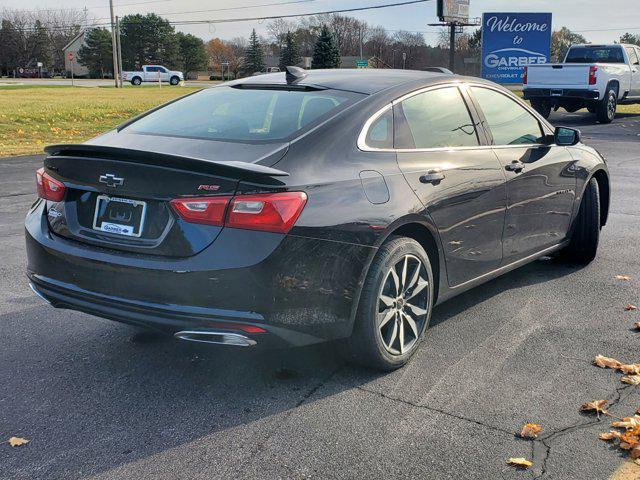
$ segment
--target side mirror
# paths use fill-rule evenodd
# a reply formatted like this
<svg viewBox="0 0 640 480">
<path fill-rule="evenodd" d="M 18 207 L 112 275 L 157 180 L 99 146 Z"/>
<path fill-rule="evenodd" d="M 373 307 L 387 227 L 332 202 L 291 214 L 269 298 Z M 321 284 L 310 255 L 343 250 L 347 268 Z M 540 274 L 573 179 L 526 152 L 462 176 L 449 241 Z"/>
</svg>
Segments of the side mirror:
<svg viewBox="0 0 640 480">
<path fill-rule="evenodd" d="M 562 146 L 571 146 L 575 145 L 579 143 L 581 139 L 581 135 L 579 130 L 567 127 L 556 127 L 554 134 L 554 140 L 557 145 Z"/>
</svg>

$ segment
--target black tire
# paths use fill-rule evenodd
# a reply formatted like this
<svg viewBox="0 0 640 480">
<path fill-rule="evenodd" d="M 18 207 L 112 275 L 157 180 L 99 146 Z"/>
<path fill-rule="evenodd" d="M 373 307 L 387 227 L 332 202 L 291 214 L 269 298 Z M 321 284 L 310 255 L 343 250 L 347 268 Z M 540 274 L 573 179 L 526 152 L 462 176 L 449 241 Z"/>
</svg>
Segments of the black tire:
<svg viewBox="0 0 640 480">
<path fill-rule="evenodd" d="M 180 81 L 179 77 L 175 76 L 172 76 L 170 79 L 170 85 L 174 86 L 178 85 Z"/>
<path fill-rule="evenodd" d="M 596 178 L 591 178 L 584 192 L 577 216 L 574 222 L 574 228 L 572 232 L 569 245 L 563 251 L 563 257 L 570 261 L 584 264 L 588 264 L 595 258 L 599 242 L 599 236 L 601 227 L 600 220 L 600 200 L 598 184 Z"/>
<path fill-rule="evenodd" d="M 353 334 L 345 344 L 345 352 L 348 359 L 366 367 L 388 372 L 404 366 L 415 352 L 424 336 L 431 316 L 434 288 L 432 268 L 427 253 L 417 241 L 406 237 L 392 237 L 378 251 L 370 267 L 360 298 Z M 398 276 L 395 281 L 391 271 L 392 267 Z M 395 299 L 390 295 L 385 294 L 391 292 L 395 292 Z M 402 268 L 406 268 L 403 283 Z M 401 265 L 400 271 L 396 268 Z"/>
<path fill-rule="evenodd" d="M 531 103 L 532 106 L 543 118 L 548 119 L 551 113 L 552 107 L 551 103 L 547 101 L 541 100 L 532 100 Z"/>
<path fill-rule="evenodd" d="M 598 123 L 611 123 L 615 117 L 617 106 L 617 93 L 615 88 L 608 86 L 604 97 L 601 102 L 597 105 L 596 110 L 596 115 Z"/>
<path fill-rule="evenodd" d="M 141 85 L 142 81 L 140 77 L 135 77 L 131 79 L 131 84 L 135 86 L 137 86 Z"/>
</svg>

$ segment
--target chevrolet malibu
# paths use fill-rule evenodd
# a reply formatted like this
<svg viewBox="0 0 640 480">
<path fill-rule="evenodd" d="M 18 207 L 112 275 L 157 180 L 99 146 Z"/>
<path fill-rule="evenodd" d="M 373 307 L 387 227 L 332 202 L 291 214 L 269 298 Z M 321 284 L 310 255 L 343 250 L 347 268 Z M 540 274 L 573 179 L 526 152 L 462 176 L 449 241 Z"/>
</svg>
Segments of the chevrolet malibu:
<svg viewBox="0 0 640 480">
<path fill-rule="evenodd" d="M 33 291 L 55 307 L 72 309 L 130 324 L 157 328 L 185 340 L 240 346 L 297 346 L 332 340 L 352 359 L 370 367 L 389 370 L 405 365 L 424 338 L 434 305 L 542 256 L 554 254 L 584 264 L 595 258 L 601 228 L 607 221 L 610 193 L 608 168 L 600 154 L 581 143 L 578 130 L 552 126 L 536 112 L 502 87 L 479 79 L 429 72 L 386 70 L 304 70 L 290 66 L 284 72 L 246 78 L 194 93 L 141 115 L 88 142 L 47 146 L 44 167 L 36 172 L 38 198 L 26 216 L 28 275 Z"/>
</svg>

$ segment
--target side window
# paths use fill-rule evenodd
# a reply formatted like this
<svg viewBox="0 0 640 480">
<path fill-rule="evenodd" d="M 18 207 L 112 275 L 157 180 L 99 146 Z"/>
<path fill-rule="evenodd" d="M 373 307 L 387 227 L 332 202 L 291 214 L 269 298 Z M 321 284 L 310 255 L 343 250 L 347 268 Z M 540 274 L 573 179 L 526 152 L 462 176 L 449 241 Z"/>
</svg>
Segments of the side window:
<svg viewBox="0 0 640 480">
<path fill-rule="evenodd" d="M 156 72 L 158 71 L 158 67 L 150 66 L 146 68 L 146 71 L 151 73 Z"/>
<path fill-rule="evenodd" d="M 167 73 L 167 72 L 166 68 L 162 67 L 158 67 L 158 71 L 160 71 L 162 73 Z"/>
<path fill-rule="evenodd" d="M 369 128 L 365 140 L 365 144 L 370 147 L 377 148 L 393 148 L 393 116 L 391 108 L 390 108 L 374 121 Z"/>
<path fill-rule="evenodd" d="M 537 144 L 542 141 L 543 134 L 539 120 L 515 101 L 500 93 L 490 89 L 479 87 L 470 87 L 485 117 L 492 134 L 495 145 Z"/>
<path fill-rule="evenodd" d="M 631 47 L 626 47 L 626 49 L 629 59 L 629 63 L 632 65 L 636 65 L 640 64 L 635 48 Z"/>
<path fill-rule="evenodd" d="M 394 147 L 399 148 L 429 148 L 471 146 L 479 145 L 478 138 L 474 123 L 461 94 L 457 87 L 446 87 L 427 91 L 413 96 L 403 101 L 395 107 L 400 112 L 395 122 L 395 136 Z"/>
</svg>

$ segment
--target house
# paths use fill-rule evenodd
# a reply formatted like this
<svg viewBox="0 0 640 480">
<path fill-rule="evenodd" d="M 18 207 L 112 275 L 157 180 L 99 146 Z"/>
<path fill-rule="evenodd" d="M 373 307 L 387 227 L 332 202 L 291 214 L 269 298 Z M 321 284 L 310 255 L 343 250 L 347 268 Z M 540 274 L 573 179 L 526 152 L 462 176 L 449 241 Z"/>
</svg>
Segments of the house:
<svg viewBox="0 0 640 480">
<path fill-rule="evenodd" d="M 85 35 L 86 31 L 83 30 L 77 35 L 62 49 L 64 53 L 65 70 L 70 73 L 73 69 L 74 76 L 79 77 L 88 76 L 89 74 L 88 68 L 78 62 L 78 53 L 80 49 L 85 43 Z M 73 60 L 69 60 L 69 53 L 73 54 Z"/>
</svg>

